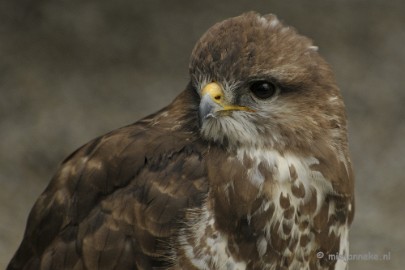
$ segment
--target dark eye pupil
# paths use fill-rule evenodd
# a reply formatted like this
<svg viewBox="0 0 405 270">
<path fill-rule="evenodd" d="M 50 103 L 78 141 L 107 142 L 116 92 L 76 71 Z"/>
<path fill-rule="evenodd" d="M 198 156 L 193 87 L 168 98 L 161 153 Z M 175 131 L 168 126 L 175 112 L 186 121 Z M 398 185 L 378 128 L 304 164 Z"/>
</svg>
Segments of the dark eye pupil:
<svg viewBox="0 0 405 270">
<path fill-rule="evenodd" d="M 253 82 L 250 87 L 251 92 L 258 98 L 261 99 L 266 99 L 271 97 L 275 94 L 276 90 L 275 86 L 271 83 L 267 81 L 255 81 L 257 82 Z"/>
</svg>

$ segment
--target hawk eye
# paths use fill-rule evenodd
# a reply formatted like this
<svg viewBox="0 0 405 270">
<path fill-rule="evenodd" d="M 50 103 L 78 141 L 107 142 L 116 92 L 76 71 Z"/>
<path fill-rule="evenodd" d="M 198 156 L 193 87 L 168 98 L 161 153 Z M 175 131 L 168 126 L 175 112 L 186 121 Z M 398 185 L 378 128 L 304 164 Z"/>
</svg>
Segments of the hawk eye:
<svg viewBox="0 0 405 270">
<path fill-rule="evenodd" d="M 250 90 L 257 98 L 262 99 L 267 99 L 273 96 L 276 92 L 276 87 L 273 83 L 266 81 L 254 81 L 250 86 Z"/>
</svg>

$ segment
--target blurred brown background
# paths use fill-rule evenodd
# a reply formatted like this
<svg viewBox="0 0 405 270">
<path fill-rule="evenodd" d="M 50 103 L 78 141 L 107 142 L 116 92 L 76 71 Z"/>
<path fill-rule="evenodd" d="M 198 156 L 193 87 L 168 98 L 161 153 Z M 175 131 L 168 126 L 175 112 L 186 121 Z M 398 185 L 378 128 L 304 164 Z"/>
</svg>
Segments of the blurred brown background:
<svg viewBox="0 0 405 270">
<path fill-rule="evenodd" d="M 404 176 L 405 158 L 405 92 L 403 88 L 405 73 L 405 1 L 364 0 L 206 1 L 149 1 L 121 0 L 117 1 L 39 0 L 0 0 L 0 269 L 4 268 L 21 240 L 28 213 L 34 202 L 46 185 L 61 160 L 75 149 L 97 135 L 130 123 L 160 108 L 172 100 L 186 85 L 188 78 L 187 68 L 189 55 L 194 44 L 201 34 L 216 22 L 249 10 L 277 14 L 282 21 L 297 28 L 299 32 L 312 38 L 320 48 L 320 52 L 332 65 L 346 102 L 350 123 L 350 135 L 351 149 L 357 177 L 357 211 L 351 234 L 351 254 L 390 254 L 389 261 L 351 261 L 351 269 L 402 269 L 405 262 L 405 244 L 403 199 L 405 198 Z"/>
</svg>

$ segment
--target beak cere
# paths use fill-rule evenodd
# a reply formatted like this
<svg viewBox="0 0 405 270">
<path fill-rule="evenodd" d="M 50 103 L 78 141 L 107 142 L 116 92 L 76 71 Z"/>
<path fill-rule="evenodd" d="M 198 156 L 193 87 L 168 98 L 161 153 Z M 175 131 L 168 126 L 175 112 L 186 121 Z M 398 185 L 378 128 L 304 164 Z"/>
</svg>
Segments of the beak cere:
<svg viewBox="0 0 405 270">
<path fill-rule="evenodd" d="M 215 82 L 206 84 L 201 91 L 201 99 L 199 109 L 199 114 L 201 122 L 209 117 L 215 117 L 217 112 L 234 111 L 246 111 L 253 112 L 253 110 L 247 107 L 234 105 L 226 104 L 223 90 L 221 85 Z"/>
<path fill-rule="evenodd" d="M 224 94 L 221 86 L 215 82 L 206 84 L 201 91 L 201 99 L 199 108 L 200 124 L 208 117 L 215 117 L 215 113 L 224 109 L 222 103 L 224 99 Z"/>
<path fill-rule="evenodd" d="M 201 96 L 203 97 L 207 95 L 215 102 L 219 104 L 223 103 L 224 95 L 222 88 L 218 83 L 214 82 L 213 82 L 208 84 L 202 89 Z"/>
</svg>

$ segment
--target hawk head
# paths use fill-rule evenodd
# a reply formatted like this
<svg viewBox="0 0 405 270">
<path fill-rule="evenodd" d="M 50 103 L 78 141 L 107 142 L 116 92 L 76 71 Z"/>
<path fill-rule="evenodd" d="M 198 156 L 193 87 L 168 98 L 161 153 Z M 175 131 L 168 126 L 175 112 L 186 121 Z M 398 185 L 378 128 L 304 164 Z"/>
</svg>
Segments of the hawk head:
<svg viewBox="0 0 405 270">
<path fill-rule="evenodd" d="M 316 143 L 339 147 L 346 141 L 346 128 L 344 106 L 330 69 L 324 60 L 319 55 L 316 48 L 309 39 L 296 33 L 294 29 L 282 25 L 274 15 L 261 16 L 253 11 L 227 20 L 215 25 L 207 31 L 197 43 L 192 54 L 189 67 L 193 87 L 201 97 L 199 110 L 202 136 L 207 140 L 232 148 L 241 146 L 262 147 L 271 147 L 282 151 L 293 148 L 308 149 Z"/>
</svg>

